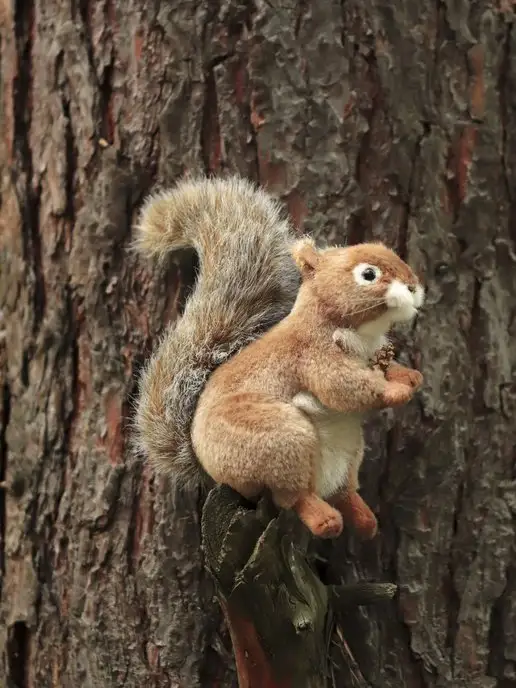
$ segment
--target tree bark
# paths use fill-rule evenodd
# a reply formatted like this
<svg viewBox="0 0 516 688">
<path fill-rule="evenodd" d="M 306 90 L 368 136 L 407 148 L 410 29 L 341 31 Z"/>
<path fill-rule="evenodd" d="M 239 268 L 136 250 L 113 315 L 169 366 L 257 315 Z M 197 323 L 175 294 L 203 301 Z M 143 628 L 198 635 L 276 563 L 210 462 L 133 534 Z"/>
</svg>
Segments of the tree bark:
<svg viewBox="0 0 516 688">
<path fill-rule="evenodd" d="M 338 660 L 344 646 L 365 684 L 387 688 L 513 688 L 516 684 L 516 467 L 516 347 L 516 38 L 512 3 L 361 0 L 292 1 L 184 0 L 15 0 L 0 4 L 1 131 L 0 152 L 0 579 L 0 684 L 17 688 L 139 686 L 215 687 L 236 685 L 230 641 L 201 554 L 199 495 L 179 493 L 132 458 L 127 444 L 136 373 L 166 322 L 178 314 L 180 271 L 149 272 L 127 250 L 137 206 L 155 183 L 172 184 L 185 170 L 236 171 L 260 181 L 283 200 L 298 227 L 332 243 L 382 237 L 420 271 L 428 287 L 427 306 L 410 334 L 398 337 L 403 359 L 413 362 L 426 375 L 423 390 L 405 409 L 376 416 L 368 429 L 369 448 L 362 475 L 363 495 L 379 516 L 380 533 L 367 545 L 346 534 L 333 545 L 323 573 L 327 584 L 366 579 L 396 582 L 400 595 L 386 606 L 350 610 L 332 646 L 331 680 L 335 686 L 350 686 L 349 665 Z"/>
</svg>

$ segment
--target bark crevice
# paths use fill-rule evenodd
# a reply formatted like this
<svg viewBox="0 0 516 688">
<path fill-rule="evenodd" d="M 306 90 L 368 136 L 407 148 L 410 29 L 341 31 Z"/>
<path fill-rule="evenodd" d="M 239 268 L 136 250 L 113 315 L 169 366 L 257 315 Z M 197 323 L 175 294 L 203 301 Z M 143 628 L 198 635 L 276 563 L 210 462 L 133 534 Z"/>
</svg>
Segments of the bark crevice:
<svg viewBox="0 0 516 688">
<path fill-rule="evenodd" d="M 23 222 L 23 239 L 26 264 L 32 272 L 33 311 L 32 322 L 32 331 L 36 334 L 44 316 L 46 300 L 46 292 L 42 261 L 42 251 L 39 221 L 40 199 L 40 187 L 33 184 L 33 165 L 30 138 L 33 104 L 32 54 L 33 46 L 35 6 L 32 0 L 16 0 L 15 5 L 14 22 L 17 53 L 19 67 L 14 80 L 13 89 L 14 93 L 13 106 L 14 128 L 13 151 L 13 163 L 11 171 Z"/>
<path fill-rule="evenodd" d="M 6 506 L 8 490 L 12 490 L 12 486 L 8 485 L 6 480 L 8 468 L 8 455 L 7 430 L 10 420 L 10 410 L 11 406 L 10 389 L 6 380 L 4 380 L 4 374 L 3 365 L 0 368 L 1 397 L 0 406 L 0 602 L 2 598 L 3 584 L 6 571 L 6 557 L 5 550 L 6 528 L 7 508 Z M 0 342 L 0 364 L 3 357 L 3 348 Z"/>
<path fill-rule="evenodd" d="M 25 622 L 21 621 L 16 621 L 10 628 L 6 651 L 9 674 L 13 688 L 29 688 L 28 680 L 29 664 L 30 659 L 29 654 L 29 642 L 30 632 Z"/>
</svg>

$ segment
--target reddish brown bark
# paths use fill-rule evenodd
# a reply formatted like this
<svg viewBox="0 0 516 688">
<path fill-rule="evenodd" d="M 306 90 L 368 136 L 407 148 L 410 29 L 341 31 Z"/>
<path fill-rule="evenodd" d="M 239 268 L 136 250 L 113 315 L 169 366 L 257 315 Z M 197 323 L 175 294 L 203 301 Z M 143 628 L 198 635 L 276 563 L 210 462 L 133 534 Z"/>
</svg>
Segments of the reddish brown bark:
<svg viewBox="0 0 516 688">
<path fill-rule="evenodd" d="M 290 681 L 284 680 L 278 682 L 273 675 L 272 668 L 261 645 L 252 621 L 242 618 L 234 611 L 223 606 L 225 616 L 230 630 L 240 688 L 290 688 Z"/>
</svg>

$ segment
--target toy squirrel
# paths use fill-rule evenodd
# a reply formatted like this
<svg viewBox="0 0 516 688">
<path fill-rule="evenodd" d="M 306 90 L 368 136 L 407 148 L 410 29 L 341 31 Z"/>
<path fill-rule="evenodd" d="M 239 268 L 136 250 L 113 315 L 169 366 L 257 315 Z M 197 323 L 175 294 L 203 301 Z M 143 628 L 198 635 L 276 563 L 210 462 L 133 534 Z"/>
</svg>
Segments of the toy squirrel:
<svg viewBox="0 0 516 688">
<path fill-rule="evenodd" d="M 227 484 L 252 501 L 268 488 L 277 507 L 294 509 L 313 534 L 320 537 L 336 537 L 347 520 L 365 537 L 373 537 L 377 530 L 376 517 L 358 494 L 358 470 L 364 453 L 362 418 L 366 411 L 406 404 L 422 381 L 422 374 L 381 357 L 387 343 L 385 335 L 394 323 L 412 320 L 423 301 L 423 289 L 411 268 L 386 246 L 376 243 L 318 250 L 310 238 L 296 239 L 288 222 L 281 217 L 279 204 L 263 190 L 238 177 L 184 180 L 173 189 L 148 198 L 137 226 L 136 248 L 146 255 L 162 259 L 184 248 L 194 249 L 199 257 L 199 275 L 181 318 L 168 329 L 142 374 L 136 412 L 137 443 L 157 470 L 169 474 L 182 483 L 200 480 L 204 470 L 215 482 Z"/>
</svg>

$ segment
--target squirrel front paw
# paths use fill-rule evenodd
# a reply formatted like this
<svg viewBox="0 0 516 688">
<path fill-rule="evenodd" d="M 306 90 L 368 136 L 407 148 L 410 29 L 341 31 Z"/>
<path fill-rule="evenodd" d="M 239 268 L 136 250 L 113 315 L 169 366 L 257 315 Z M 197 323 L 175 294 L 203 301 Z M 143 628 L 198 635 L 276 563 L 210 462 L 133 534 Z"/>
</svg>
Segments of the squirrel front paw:
<svg viewBox="0 0 516 688">
<path fill-rule="evenodd" d="M 402 405 L 411 400 L 414 390 L 411 386 L 400 382 L 388 382 L 383 392 L 382 399 L 385 407 L 392 407 Z"/>
<path fill-rule="evenodd" d="M 386 369 L 385 376 L 386 380 L 390 382 L 398 382 L 402 384 L 407 385 L 414 389 L 418 389 L 421 385 L 423 381 L 423 376 L 419 371 L 397 364 L 392 364 Z"/>
</svg>

